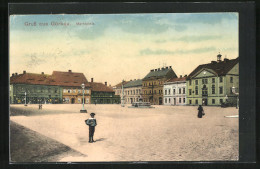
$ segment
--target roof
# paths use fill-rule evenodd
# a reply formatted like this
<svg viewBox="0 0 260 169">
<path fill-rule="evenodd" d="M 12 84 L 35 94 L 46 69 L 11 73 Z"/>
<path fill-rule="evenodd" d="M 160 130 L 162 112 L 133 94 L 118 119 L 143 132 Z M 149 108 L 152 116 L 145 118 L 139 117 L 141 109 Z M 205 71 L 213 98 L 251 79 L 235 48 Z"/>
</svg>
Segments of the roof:
<svg viewBox="0 0 260 169">
<path fill-rule="evenodd" d="M 140 79 L 136 80 L 130 81 L 128 83 L 124 85 L 124 89 L 125 88 L 133 87 L 142 86 L 142 80 Z"/>
<path fill-rule="evenodd" d="M 89 84 L 91 88 L 91 91 L 104 92 L 114 92 L 113 89 L 108 86 L 106 86 L 106 85 L 102 83 L 93 82 L 89 82 L 86 84 Z"/>
<path fill-rule="evenodd" d="M 235 58 L 237 59 L 230 59 L 232 60 L 226 59 L 223 60 L 225 61 L 216 62 L 212 63 L 212 62 L 208 64 L 204 64 L 200 65 L 189 74 L 188 78 L 190 78 L 200 71 L 202 69 L 210 69 L 216 72 L 218 76 L 222 76 L 227 74 L 239 61 L 239 57 Z"/>
<path fill-rule="evenodd" d="M 180 78 L 172 78 L 167 80 L 166 83 L 169 82 L 169 83 L 172 82 L 179 82 L 186 81 L 186 78 L 188 77 L 182 77 Z"/>
<path fill-rule="evenodd" d="M 26 84 L 43 85 L 51 85 L 50 79 L 50 75 L 43 74 L 27 73 L 23 73 L 25 74 L 20 74 L 11 76 L 10 79 L 10 84 Z"/>
<path fill-rule="evenodd" d="M 114 86 L 116 88 L 121 88 L 122 87 L 122 83 L 123 83 L 124 86 L 126 84 L 130 81 L 123 81 L 123 82 L 121 82 Z"/>
<path fill-rule="evenodd" d="M 142 79 L 144 80 L 148 80 L 148 79 L 153 77 L 160 78 L 166 77 L 170 72 L 173 76 L 172 75 L 172 79 L 175 75 L 176 77 L 176 75 L 171 67 L 170 68 L 166 67 L 167 68 L 161 68 L 160 70 L 160 68 L 152 70 Z"/>
<path fill-rule="evenodd" d="M 78 73 L 70 71 L 66 72 L 57 71 L 53 71 L 52 76 L 51 82 L 53 85 L 66 86 L 76 87 L 80 87 L 83 82 L 87 88 L 89 85 L 86 83 L 88 82 L 84 74 L 82 73 Z"/>
</svg>

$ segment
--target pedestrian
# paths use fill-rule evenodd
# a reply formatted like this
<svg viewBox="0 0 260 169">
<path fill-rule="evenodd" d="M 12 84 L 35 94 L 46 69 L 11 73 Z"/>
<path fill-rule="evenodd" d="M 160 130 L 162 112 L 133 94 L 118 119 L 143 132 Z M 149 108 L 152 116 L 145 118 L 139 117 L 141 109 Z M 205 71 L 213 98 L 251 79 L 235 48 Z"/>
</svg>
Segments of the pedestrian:
<svg viewBox="0 0 260 169">
<path fill-rule="evenodd" d="M 86 120 L 85 121 L 86 125 L 90 126 L 89 127 L 89 143 L 91 143 L 95 142 L 93 138 L 95 130 L 95 127 L 97 124 L 95 117 L 94 119 L 95 113 L 91 113 L 90 116 L 92 117 Z"/>
<path fill-rule="evenodd" d="M 201 105 L 199 105 L 198 110 L 198 118 L 202 118 L 203 116 L 204 115 L 205 115 L 203 108 Z"/>
</svg>

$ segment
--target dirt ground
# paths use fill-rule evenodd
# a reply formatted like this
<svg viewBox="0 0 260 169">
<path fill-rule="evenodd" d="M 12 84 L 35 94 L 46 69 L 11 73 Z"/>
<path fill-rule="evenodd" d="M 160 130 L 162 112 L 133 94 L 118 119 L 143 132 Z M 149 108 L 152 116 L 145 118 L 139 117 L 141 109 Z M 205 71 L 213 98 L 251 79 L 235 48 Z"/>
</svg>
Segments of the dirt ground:
<svg viewBox="0 0 260 169">
<path fill-rule="evenodd" d="M 156 108 L 146 109 L 142 109 L 123 107 L 119 105 L 86 105 L 87 113 L 79 113 L 82 105 L 76 104 L 72 105 L 68 104 L 49 104 L 43 106 L 43 110 L 38 110 L 38 105 L 10 105 L 10 118 L 11 122 L 10 131 L 12 136 L 10 141 L 11 147 L 11 158 L 14 162 L 25 161 L 37 162 L 42 161 L 82 162 L 115 161 L 223 161 L 238 160 L 238 118 L 226 118 L 226 116 L 238 115 L 238 109 L 234 108 L 204 107 L 206 115 L 201 119 L 197 118 L 197 107 L 189 106 L 153 106 Z M 84 120 L 89 117 L 90 112 L 96 112 L 97 125 L 94 137 L 96 143 L 88 143 L 88 126 L 86 126 Z M 18 139 L 13 136 L 20 135 Z M 24 143 L 30 143 L 25 146 Z"/>
</svg>

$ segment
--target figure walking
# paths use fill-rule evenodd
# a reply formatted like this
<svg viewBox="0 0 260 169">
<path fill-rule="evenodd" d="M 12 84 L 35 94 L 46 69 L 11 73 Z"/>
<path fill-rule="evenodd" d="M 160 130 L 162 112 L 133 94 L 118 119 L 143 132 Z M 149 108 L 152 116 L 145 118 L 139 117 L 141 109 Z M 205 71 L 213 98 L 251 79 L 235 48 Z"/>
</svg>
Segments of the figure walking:
<svg viewBox="0 0 260 169">
<path fill-rule="evenodd" d="M 202 118 L 203 115 L 205 115 L 203 108 L 201 105 L 199 105 L 198 110 L 198 118 Z"/>
<path fill-rule="evenodd" d="M 92 117 L 86 120 L 85 121 L 86 125 L 90 126 L 89 127 L 89 143 L 91 143 L 95 142 L 93 138 L 95 130 L 95 127 L 97 124 L 95 117 L 94 119 L 95 113 L 91 113 L 90 116 Z"/>
</svg>

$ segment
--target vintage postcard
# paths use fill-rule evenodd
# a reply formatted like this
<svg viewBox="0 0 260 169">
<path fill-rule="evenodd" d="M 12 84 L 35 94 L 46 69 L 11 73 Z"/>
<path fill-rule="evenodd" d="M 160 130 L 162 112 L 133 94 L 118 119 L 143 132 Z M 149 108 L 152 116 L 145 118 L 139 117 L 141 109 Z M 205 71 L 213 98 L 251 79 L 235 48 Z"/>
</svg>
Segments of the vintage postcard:
<svg viewBox="0 0 260 169">
<path fill-rule="evenodd" d="M 238 22 L 239 14 L 235 12 L 219 12 L 217 13 L 170 13 L 94 14 L 59 14 L 9 15 L 9 35 L 10 87 L 9 91 L 10 111 L 10 162 L 76 162 L 175 161 L 239 161 L 239 67 Z"/>
</svg>

